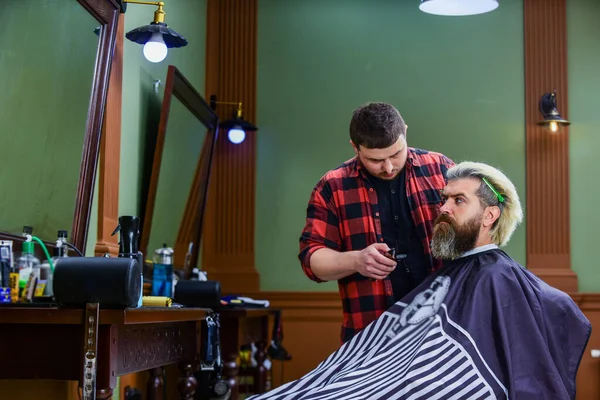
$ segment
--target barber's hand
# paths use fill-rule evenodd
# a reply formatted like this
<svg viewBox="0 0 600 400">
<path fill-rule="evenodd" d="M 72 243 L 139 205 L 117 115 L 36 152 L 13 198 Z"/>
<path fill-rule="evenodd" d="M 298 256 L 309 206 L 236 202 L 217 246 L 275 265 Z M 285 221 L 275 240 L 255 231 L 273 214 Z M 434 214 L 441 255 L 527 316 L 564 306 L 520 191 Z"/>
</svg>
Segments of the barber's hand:
<svg viewBox="0 0 600 400">
<path fill-rule="evenodd" d="M 367 277 L 379 280 L 383 279 L 389 275 L 395 268 L 397 263 L 383 254 L 391 249 L 384 243 L 375 243 L 359 252 L 356 261 L 355 268 L 357 272 L 366 277 Z"/>
</svg>

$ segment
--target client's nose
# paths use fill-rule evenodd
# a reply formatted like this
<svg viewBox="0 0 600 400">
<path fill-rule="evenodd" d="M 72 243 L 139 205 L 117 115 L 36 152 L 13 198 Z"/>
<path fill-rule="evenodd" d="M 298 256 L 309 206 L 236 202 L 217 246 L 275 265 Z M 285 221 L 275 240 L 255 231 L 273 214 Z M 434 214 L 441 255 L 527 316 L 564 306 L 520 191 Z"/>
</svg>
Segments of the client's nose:
<svg viewBox="0 0 600 400">
<path fill-rule="evenodd" d="M 440 212 L 444 214 L 450 214 L 450 208 L 447 201 L 445 201 L 440 208 Z"/>
</svg>

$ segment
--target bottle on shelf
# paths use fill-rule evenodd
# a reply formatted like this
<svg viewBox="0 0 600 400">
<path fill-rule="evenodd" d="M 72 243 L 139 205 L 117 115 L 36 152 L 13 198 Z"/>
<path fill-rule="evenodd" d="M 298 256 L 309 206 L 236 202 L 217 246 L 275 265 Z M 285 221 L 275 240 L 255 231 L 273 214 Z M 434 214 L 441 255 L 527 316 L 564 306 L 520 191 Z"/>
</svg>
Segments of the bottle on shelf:
<svg viewBox="0 0 600 400">
<path fill-rule="evenodd" d="M 31 300 L 33 293 L 27 293 L 25 289 L 32 285 L 35 285 L 40 279 L 40 260 L 35 255 L 35 244 L 31 241 L 24 241 L 22 247 L 22 255 L 15 261 L 15 268 L 19 275 L 19 299 L 21 300 L 26 299 Z"/>
<path fill-rule="evenodd" d="M 53 274 L 48 260 L 44 260 L 40 267 L 40 278 L 36 287 L 36 296 L 53 296 Z M 67 230 L 58 230 L 57 239 L 53 252 L 52 262 L 55 265 L 60 258 L 68 257 L 69 247 L 66 245 L 68 234 Z"/>
<path fill-rule="evenodd" d="M 172 297 L 173 293 L 173 256 L 174 250 L 163 243 L 163 247 L 156 250 L 154 254 L 153 263 L 152 292 L 152 296 L 161 296 Z"/>
</svg>

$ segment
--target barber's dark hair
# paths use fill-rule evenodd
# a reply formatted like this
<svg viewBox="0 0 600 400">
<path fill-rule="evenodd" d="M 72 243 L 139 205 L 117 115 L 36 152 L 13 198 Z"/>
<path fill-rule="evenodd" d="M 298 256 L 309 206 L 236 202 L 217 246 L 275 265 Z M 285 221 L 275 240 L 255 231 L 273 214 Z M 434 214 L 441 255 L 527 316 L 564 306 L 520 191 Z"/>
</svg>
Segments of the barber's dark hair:
<svg viewBox="0 0 600 400">
<path fill-rule="evenodd" d="M 354 110 L 349 129 L 350 133 L 350 138 L 356 147 L 362 146 L 371 149 L 380 149 L 392 146 L 400 137 L 406 135 L 406 125 L 402 117 L 396 108 L 389 104 L 380 102 L 372 102 L 361 106 Z"/>
</svg>

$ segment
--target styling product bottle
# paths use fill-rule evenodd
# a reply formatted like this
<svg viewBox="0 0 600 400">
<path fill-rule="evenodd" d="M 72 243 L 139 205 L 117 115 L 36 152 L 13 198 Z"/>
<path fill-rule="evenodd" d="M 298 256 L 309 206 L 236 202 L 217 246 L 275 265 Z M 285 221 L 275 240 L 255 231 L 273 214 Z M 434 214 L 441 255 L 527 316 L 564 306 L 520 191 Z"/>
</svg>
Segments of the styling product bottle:
<svg viewBox="0 0 600 400">
<path fill-rule="evenodd" d="M 44 260 L 40 267 L 40 279 L 36 288 L 36 296 L 53 296 L 53 274 L 48 261 Z M 60 258 L 68 257 L 68 247 L 65 243 L 67 240 L 68 232 L 65 230 L 59 230 L 55 247 L 53 251 L 53 255 L 52 259 L 54 266 Z"/>
<path fill-rule="evenodd" d="M 9 240 L 0 240 L 0 303 L 11 303 L 11 273 L 14 266 L 13 253 L 12 249 L 13 241 Z"/>
<path fill-rule="evenodd" d="M 23 251 L 21 256 L 16 261 L 16 269 L 19 274 L 19 287 L 20 291 L 26 288 L 28 283 L 32 279 L 29 285 L 35 285 L 40 278 L 40 261 L 34 254 L 35 244 L 31 241 L 24 241 L 22 247 Z M 21 299 L 26 298 L 30 300 L 31 298 L 30 294 L 21 292 L 18 297 Z"/>
<path fill-rule="evenodd" d="M 168 247 L 163 243 L 163 247 L 155 251 L 153 261 L 152 296 L 161 296 L 172 297 L 173 293 L 173 249 Z"/>
</svg>

